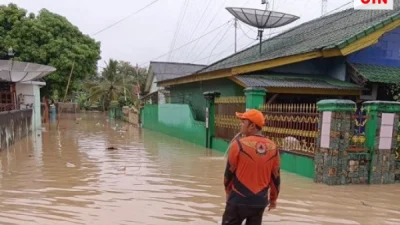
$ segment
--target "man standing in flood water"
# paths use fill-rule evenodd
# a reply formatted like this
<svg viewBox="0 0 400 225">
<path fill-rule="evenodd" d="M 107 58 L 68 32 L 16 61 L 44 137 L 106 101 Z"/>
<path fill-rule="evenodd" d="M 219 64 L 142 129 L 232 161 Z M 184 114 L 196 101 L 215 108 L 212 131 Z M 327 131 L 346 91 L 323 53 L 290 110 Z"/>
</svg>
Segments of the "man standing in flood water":
<svg viewBox="0 0 400 225">
<path fill-rule="evenodd" d="M 224 183 L 227 197 L 226 206 L 222 221 L 222 225 L 241 225 L 244 220 L 246 220 L 246 225 L 261 225 L 264 211 L 268 205 L 268 210 L 275 209 L 280 187 L 280 160 L 279 153 L 274 142 L 262 136 L 261 130 L 265 123 L 264 115 L 259 111 L 253 109 L 243 113 L 236 113 L 236 116 L 241 119 L 240 131 L 244 138 L 234 140 L 229 150 L 229 155 L 224 177 Z M 270 189 L 270 193 L 268 197 L 268 189 Z"/>
</svg>

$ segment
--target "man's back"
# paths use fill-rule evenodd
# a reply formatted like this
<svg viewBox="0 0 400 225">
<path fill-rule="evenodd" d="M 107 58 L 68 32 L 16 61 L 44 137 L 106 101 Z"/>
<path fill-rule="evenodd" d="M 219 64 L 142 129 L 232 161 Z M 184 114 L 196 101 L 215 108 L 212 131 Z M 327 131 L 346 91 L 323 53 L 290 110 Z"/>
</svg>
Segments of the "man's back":
<svg viewBox="0 0 400 225">
<path fill-rule="evenodd" d="M 227 168 L 225 172 L 225 185 L 228 196 L 227 203 L 238 205 L 244 205 L 254 207 L 266 207 L 268 204 L 268 189 L 271 188 L 270 200 L 275 202 L 279 191 L 280 182 L 279 173 L 279 153 L 274 142 L 262 136 L 250 136 L 237 140 L 233 143 L 229 153 Z"/>
</svg>

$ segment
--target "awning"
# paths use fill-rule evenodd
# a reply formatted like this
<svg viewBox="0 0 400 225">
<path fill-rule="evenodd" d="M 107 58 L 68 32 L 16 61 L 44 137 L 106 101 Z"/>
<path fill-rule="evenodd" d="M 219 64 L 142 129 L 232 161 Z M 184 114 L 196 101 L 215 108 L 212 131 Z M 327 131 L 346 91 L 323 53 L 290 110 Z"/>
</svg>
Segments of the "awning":
<svg viewBox="0 0 400 225">
<path fill-rule="evenodd" d="M 350 66 L 352 71 L 349 71 L 353 77 L 361 76 L 361 77 L 367 81 L 377 83 L 395 84 L 399 84 L 400 82 L 400 67 L 394 67 L 375 65 L 360 64 L 352 63 Z"/>
<path fill-rule="evenodd" d="M 248 87 L 253 87 L 278 88 L 300 88 L 323 89 L 348 90 L 360 90 L 363 88 L 358 85 L 333 78 L 325 76 L 311 75 L 283 75 L 266 74 L 262 75 L 253 74 L 249 75 L 242 75 L 234 77 L 245 86 Z"/>
<path fill-rule="evenodd" d="M 19 82 L 32 81 L 41 78 L 57 70 L 54 67 L 43 65 L 32 63 L 16 61 L 6 60 L 0 60 L 0 80 L 4 81 L 15 82 Z"/>
</svg>

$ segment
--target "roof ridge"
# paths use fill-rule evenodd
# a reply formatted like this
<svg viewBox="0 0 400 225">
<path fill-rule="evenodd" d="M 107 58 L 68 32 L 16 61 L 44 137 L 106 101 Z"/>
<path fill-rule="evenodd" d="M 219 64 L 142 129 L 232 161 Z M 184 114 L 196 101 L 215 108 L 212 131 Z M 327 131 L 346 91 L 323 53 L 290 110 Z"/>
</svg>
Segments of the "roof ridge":
<svg viewBox="0 0 400 225">
<path fill-rule="evenodd" d="M 174 62 L 158 61 L 150 61 L 150 64 L 154 63 L 167 64 L 173 64 L 186 65 L 201 66 L 208 66 L 205 64 L 200 64 L 188 63 Z"/>
<path fill-rule="evenodd" d="M 318 17 L 313 19 L 297 25 L 286 30 L 274 36 L 263 41 L 262 40 L 262 44 L 264 44 L 269 41 L 276 40 L 276 38 L 277 38 L 294 30 L 297 29 L 301 28 L 307 25 L 316 21 L 329 18 L 348 11 L 354 11 L 354 8 L 350 8 L 341 11 L 335 12 L 337 13 L 330 14 L 326 16 Z M 258 48 L 260 43 L 259 42 L 255 44 L 237 52 L 232 54 L 217 61 L 196 72 L 196 73 L 200 73 L 210 67 L 232 56 L 240 54 L 240 53 L 252 48 L 256 47 Z"/>
</svg>

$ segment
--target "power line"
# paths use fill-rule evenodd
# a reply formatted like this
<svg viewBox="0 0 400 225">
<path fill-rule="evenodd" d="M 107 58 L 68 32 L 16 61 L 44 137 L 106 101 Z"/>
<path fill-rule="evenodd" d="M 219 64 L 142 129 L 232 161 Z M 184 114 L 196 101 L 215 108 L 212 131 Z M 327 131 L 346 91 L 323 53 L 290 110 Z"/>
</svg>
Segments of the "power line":
<svg viewBox="0 0 400 225">
<path fill-rule="evenodd" d="M 221 28 L 225 25 L 232 21 L 230 19 L 229 21 L 216 28 L 205 34 L 183 45 L 171 51 L 175 51 L 184 47 L 196 41 L 201 39 L 211 33 Z M 335 22 L 345 17 L 346 15 L 342 17 L 328 23 L 323 24 L 319 27 L 315 29 L 317 29 L 327 25 Z M 146 62 L 141 64 L 142 67 L 144 65 L 151 61 L 156 60 L 168 54 L 169 52 L 166 53 L 158 57 Z M 297 34 L 295 34 L 288 37 L 284 37 L 274 38 L 274 40 L 286 39 L 290 38 L 294 36 L 300 36 Z M 292 27 L 280 32 L 275 32 L 271 33 L 271 35 L 277 33 L 282 34 L 294 28 Z M 343 5 L 333 10 L 336 10 L 349 4 L 350 3 L 347 3 Z M 246 59 L 254 56 L 250 56 L 245 58 L 243 59 Z M 337 31 L 335 30 L 329 33 L 335 32 Z M 301 42 L 305 40 L 301 39 L 300 42 Z M 273 51 L 279 50 L 281 49 L 276 49 Z M 350 14 L 357 12 L 355 11 Z M 242 50 L 242 51 L 243 52 L 245 49 Z M 330 13 L 331 11 L 327 12 Z M 246 49 L 248 49 L 247 46 Z M 255 46 L 250 46 L 253 47 Z"/>
<path fill-rule="evenodd" d="M 180 19 L 178 19 L 178 23 L 177 28 L 175 31 L 173 39 L 171 43 L 170 49 L 170 53 L 167 60 L 168 61 L 170 60 L 172 51 L 171 50 L 175 48 L 175 46 L 178 34 L 181 28 L 183 21 L 183 20 L 185 17 L 189 3 L 189 1 L 187 0 L 185 0 L 183 8 L 183 13 Z"/>
<path fill-rule="evenodd" d="M 181 45 L 181 46 L 166 53 L 159 56 L 158 57 L 146 62 L 141 64 L 140 66 L 142 66 L 147 63 L 151 61 L 156 60 L 162 57 L 167 55 L 171 52 L 173 52 L 182 48 L 198 40 L 199 40 L 204 37 L 225 26 L 231 22 L 231 20 L 228 21 L 214 29 L 191 41 L 186 43 L 187 44 Z"/>
<path fill-rule="evenodd" d="M 218 10 L 217 12 L 214 16 L 210 21 L 205 30 L 206 31 L 210 26 L 215 19 L 218 14 Z M 195 46 L 196 48 L 198 43 L 197 41 L 193 47 L 192 47 L 187 56 L 188 57 L 189 57 L 191 53 L 192 53 L 195 48 Z M 223 7 L 226 3 L 228 0 L 225 0 L 223 4 L 221 6 Z"/>
<path fill-rule="evenodd" d="M 145 6 L 137 11 L 127 16 L 112 24 L 102 29 L 91 35 L 92 36 L 94 36 L 114 26 L 135 15 L 159 1 L 160 0 L 154 0 L 154 1 Z"/>
<path fill-rule="evenodd" d="M 274 38 L 274 40 L 277 40 L 290 38 L 299 35 L 292 35 L 288 37 L 278 38 Z M 275 49 L 270 50 L 274 52 L 275 52 L 287 47 L 285 44 L 283 47 Z M 246 60 L 246 59 L 254 57 L 254 55 L 249 55 L 249 56 L 242 58 L 240 58 L 241 61 Z M 295 45 L 297 44 L 305 41 L 304 38 L 299 38 L 301 39 L 297 41 L 293 44 Z M 322 34 L 325 35 L 333 33 L 339 31 L 337 30 L 333 30 L 330 32 Z M 354 25 L 348 27 L 351 27 L 356 26 L 364 22 L 363 20 L 362 22 L 356 23 L 358 24 L 352 24 Z M 329 24 L 335 22 L 343 18 L 343 17 L 335 21 L 333 21 L 327 24 Z M 248 48 L 251 48 L 256 46 L 252 46 Z M 320 27 L 327 25 L 325 24 Z M 247 49 L 243 50 L 242 51 L 242 52 L 246 50 Z M 352 12 L 352 14 L 354 13 L 356 12 Z M 238 62 L 239 60 L 235 61 Z M 220 60 L 221 61 L 225 59 Z M 317 27 L 316 29 L 318 29 Z"/>
<path fill-rule="evenodd" d="M 203 20 L 203 18 L 209 7 L 211 2 L 213 1 L 211 0 L 209 0 L 204 11 L 203 12 L 195 27 L 193 32 L 191 32 L 191 34 L 189 38 L 189 41 L 192 40 L 193 36 L 197 30 L 198 27 Z M 181 57 L 184 53 L 184 50 L 181 55 L 180 55 Z"/>
<path fill-rule="evenodd" d="M 353 1 L 352 0 L 350 1 L 349 2 L 342 5 L 326 13 L 325 15 L 327 15 L 343 7 L 353 3 Z"/>
<path fill-rule="evenodd" d="M 229 25 L 225 32 L 221 38 L 214 47 L 211 52 L 210 55 L 211 57 L 211 55 L 214 51 L 216 48 L 221 42 L 222 41 L 229 30 L 230 26 L 229 28 Z M 207 62 L 208 65 L 209 61 L 210 57 Z"/>
<path fill-rule="evenodd" d="M 323 24 L 317 28 L 314 29 L 318 29 L 329 24 L 336 22 L 349 15 L 343 15 L 343 16 L 335 20 Z M 274 40 L 278 40 L 291 38 L 295 36 L 300 36 L 297 34 L 295 34 L 288 37 L 279 37 L 272 39 Z M 253 42 L 248 45 L 248 46 L 244 48 L 241 52 L 245 51 L 246 49 L 254 47 L 255 46 L 247 47 L 253 44 L 255 42 Z M 277 49 L 273 49 L 272 51 L 278 51 L 286 47 L 286 45 L 282 47 Z M 244 60 L 255 56 L 251 55 L 246 57 L 240 59 L 240 60 Z M 291 27 L 284 31 L 279 34 L 282 34 L 288 31 L 293 29 L 293 27 Z M 304 38 L 300 38 L 301 39 L 294 44 L 296 44 L 305 41 Z M 332 33 L 337 32 L 337 30 L 334 30 L 330 32 L 323 34 L 326 35 Z M 343 5 L 333 10 L 336 10 L 349 4 L 350 3 L 347 3 Z M 350 27 L 359 25 L 361 22 L 360 23 L 354 24 L 351 26 Z M 351 15 L 357 12 L 356 11 L 352 11 L 350 15 Z M 222 61 L 225 59 L 222 59 L 218 61 Z M 200 60 L 196 60 L 198 61 L 202 60 L 201 58 Z M 277 32 L 275 33 L 279 33 L 280 32 Z M 270 34 L 275 34 L 273 33 L 272 33 Z M 221 53 L 223 53 L 222 51 Z M 238 59 L 237 61 L 239 61 Z"/>
<path fill-rule="evenodd" d="M 197 60 L 202 54 L 206 49 L 207 51 L 207 48 L 202 48 L 202 49 L 197 55 L 196 53 L 196 58 L 195 56 L 194 60 Z M 210 44 L 214 42 L 214 40 L 216 40 L 221 32 L 218 32 L 208 43 Z M 224 31 L 222 30 L 221 30 L 222 32 Z"/>
</svg>

